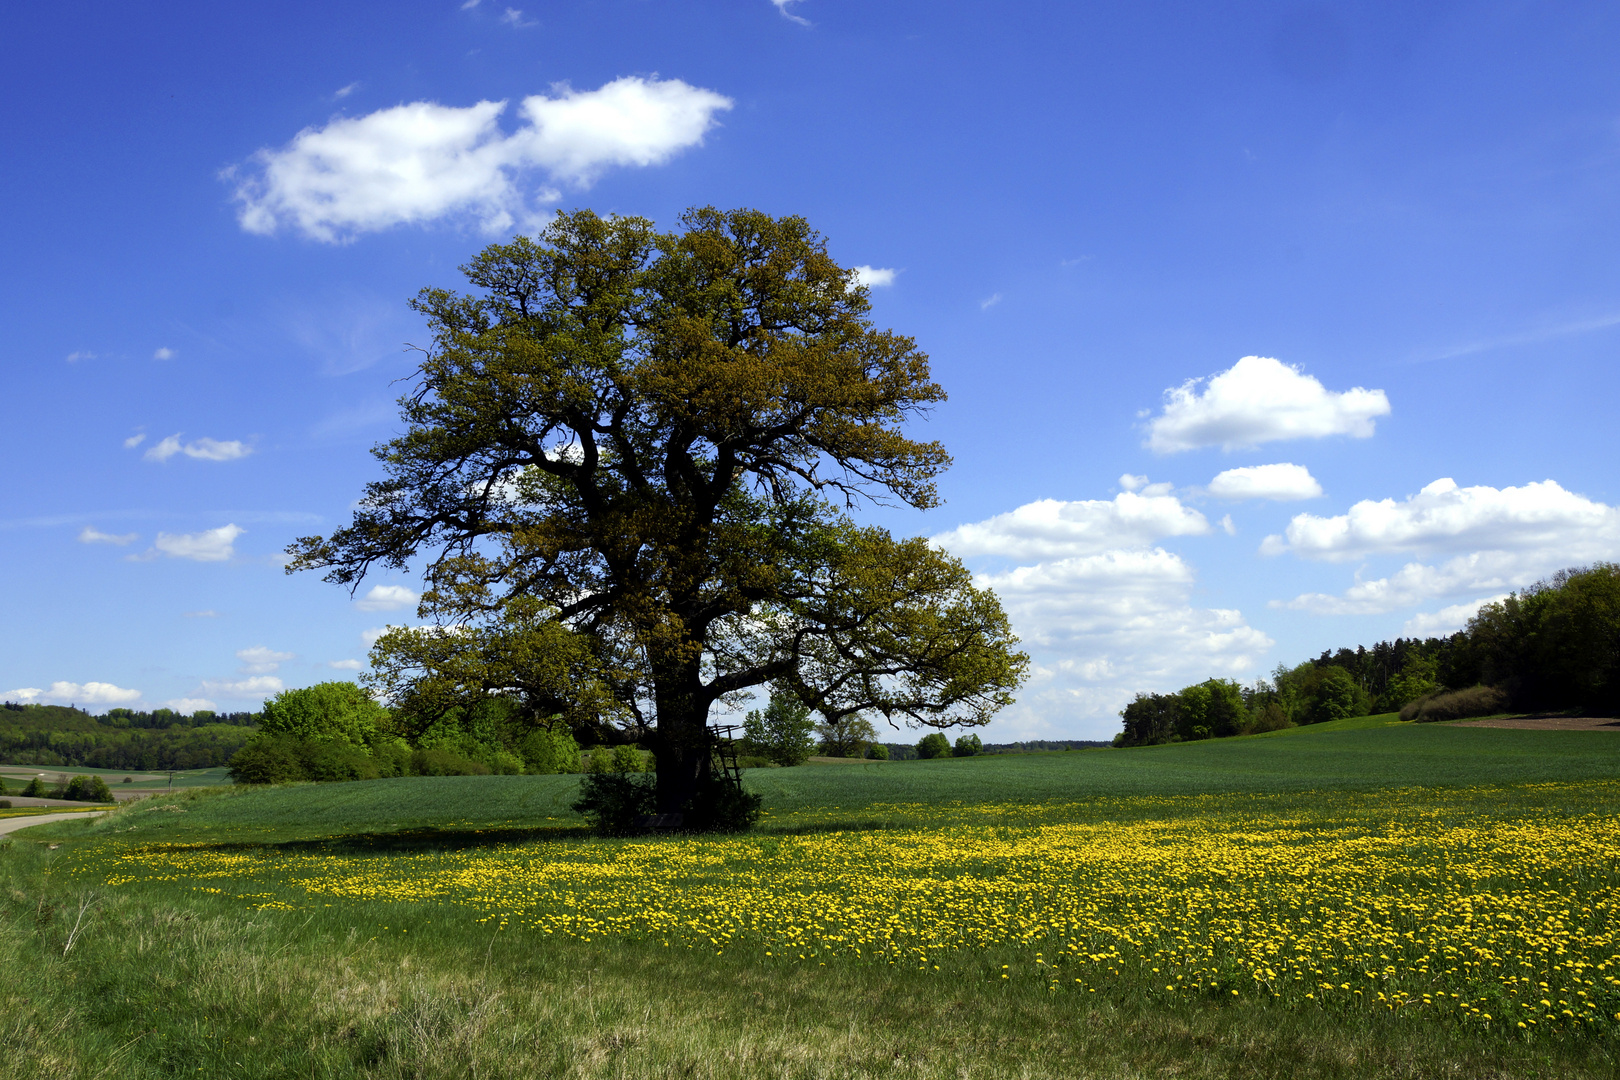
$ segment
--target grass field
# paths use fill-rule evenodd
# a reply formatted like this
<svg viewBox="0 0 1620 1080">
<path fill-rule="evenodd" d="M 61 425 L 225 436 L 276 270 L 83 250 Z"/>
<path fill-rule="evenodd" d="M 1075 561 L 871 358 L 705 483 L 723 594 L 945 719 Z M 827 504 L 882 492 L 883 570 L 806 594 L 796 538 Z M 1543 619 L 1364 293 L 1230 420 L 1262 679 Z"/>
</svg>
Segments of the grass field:
<svg viewBox="0 0 1620 1080">
<path fill-rule="evenodd" d="M 1620 945 L 1614 938 L 1620 855 L 1620 735 L 1394 725 L 1376 718 L 1246 739 L 1142 749 L 751 771 L 769 814 L 758 831 L 734 838 L 591 839 L 568 809 L 577 777 L 461 777 L 179 794 L 132 805 L 95 821 L 53 822 L 24 833 L 0 857 L 5 893 L 0 967 L 0 1059 L 20 1075 L 219 1076 L 1614 1076 L 1620 1025 Z"/>
</svg>

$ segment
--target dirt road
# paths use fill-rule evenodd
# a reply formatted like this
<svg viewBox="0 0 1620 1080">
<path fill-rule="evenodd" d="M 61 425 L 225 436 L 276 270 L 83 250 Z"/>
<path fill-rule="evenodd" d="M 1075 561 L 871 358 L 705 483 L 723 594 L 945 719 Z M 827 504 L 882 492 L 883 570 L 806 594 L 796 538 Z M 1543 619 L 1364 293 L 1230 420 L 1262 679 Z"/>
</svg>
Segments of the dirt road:
<svg viewBox="0 0 1620 1080">
<path fill-rule="evenodd" d="M 59 821 L 66 818 L 93 817 L 109 812 L 105 810 L 98 810 L 81 813 L 69 814 L 51 814 L 31 815 L 0 819 L 0 835 L 4 835 L 18 830 L 52 821 Z"/>
</svg>

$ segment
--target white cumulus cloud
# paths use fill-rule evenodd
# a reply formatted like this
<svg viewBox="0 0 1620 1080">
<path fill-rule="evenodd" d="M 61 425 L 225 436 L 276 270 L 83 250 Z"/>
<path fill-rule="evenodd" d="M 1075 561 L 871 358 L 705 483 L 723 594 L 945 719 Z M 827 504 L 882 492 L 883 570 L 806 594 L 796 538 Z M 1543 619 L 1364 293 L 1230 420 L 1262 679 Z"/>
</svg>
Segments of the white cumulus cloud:
<svg viewBox="0 0 1620 1080">
<path fill-rule="evenodd" d="M 355 602 L 355 607 L 362 611 L 385 611 L 413 607 L 419 602 L 420 597 L 418 593 L 406 586 L 394 585 L 375 585 L 366 595 Z"/>
<path fill-rule="evenodd" d="M 1308 593 L 1273 605 L 1329 615 L 1382 613 L 1444 597 L 1495 595 L 1528 585 L 1562 568 L 1620 557 L 1620 510 L 1570 492 L 1551 480 L 1511 487 L 1462 487 L 1444 477 L 1406 499 L 1363 500 L 1338 516 L 1295 515 L 1284 534 L 1268 536 L 1261 546 L 1263 554 L 1291 553 L 1314 560 L 1345 561 L 1402 553 L 1453 555 L 1435 564 L 1412 560 L 1388 576 L 1357 580 L 1341 594 Z"/>
<path fill-rule="evenodd" d="M 1448 606 L 1432 613 L 1426 612 L 1416 614 L 1405 622 L 1402 632 L 1403 636 L 1424 638 L 1432 636 L 1447 635 L 1463 628 L 1467 623 L 1483 606 L 1506 599 L 1509 594 L 1502 594 Z"/>
<path fill-rule="evenodd" d="M 183 558 L 198 561 L 227 561 L 234 555 L 234 540 L 247 531 L 233 524 L 229 524 L 218 528 L 190 534 L 158 533 L 155 543 L 156 551 L 177 558 Z"/>
<path fill-rule="evenodd" d="M 123 440 L 123 446 L 127 449 L 132 449 L 137 447 L 144 441 L 146 437 L 145 433 L 137 433 Z"/>
<path fill-rule="evenodd" d="M 1211 677 L 1240 678 L 1253 672 L 1274 642 L 1265 633 L 1250 626 L 1238 610 L 1196 608 L 1189 603 L 1196 573 L 1180 556 L 1156 548 L 1112 551 L 976 576 L 976 584 L 995 590 L 1033 661 L 1033 675 L 1017 703 L 997 720 L 997 728 L 1017 737 L 1109 737 L 1118 729 L 1117 711 L 1138 691 L 1167 691 Z"/>
<path fill-rule="evenodd" d="M 861 265 L 854 268 L 855 284 L 871 288 L 891 286 L 895 280 L 897 272 L 891 268 L 877 268 L 866 265 Z"/>
<path fill-rule="evenodd" d="M 994 556 L 1023 560 L 1051 560 L 1143 545 L 1165 537 L 1208 534 L 1212 529 L 1203 514 L 1185 505 L 1169 491 L 1169 485 L 1159 484 L 1121 492 L 1112 500 L 1059 501 L 1047 498 L 977 523 L 966 524 L 934 537 L 933 541 L 959 557 Z M 1140 477 L 1122 477 L 1122 486 L 1129 486 Z"/>
<path fill-rule="evenodd" d="M 180 434 L 176 433 L 162 440 L 147 450 L 144 457 L 149 460 L 165 462 L 179 453 L 194 459 L 220 462 L 240 459 L 251 453 L 251 448 L 242 442 L 234 440 L 224 441 L 203 437 L 186 444 L 181 442 Z M 136 445 L 126 440 L 126 446 Z"/>
<path fill-rule="evenodd" d="M 79 543 L 107 543 L 119 546 L 124 546 L 138 539 L 138 533 L 118 534 L 111 534 L 102 532 L 91 526 L 85 526 L 78 536 Z"/>
<path fill-rule="evenodd" d="M 1400 502 L 1391 498 L 1356 502 L 1345 515 L 1326 517 L 1300 513 L 1291 520 L 1283 536 L 1268 536 L 1261 549 L 1266 554 L 1289 552 L 1311 559 L 1348 560 L 1375 554 L 1408 551 L 1454 551 L 1487 550 L 1555 551 L 1569 564 L 1620 554 L 1620 510 L 1570 492 L 1551 479 L 1498 489 L 1487 486 L 1460 487 L 1452 478 L 1441 478 Z"/>
<path fill-rule="evenodd" d="M 1168 484 L 1152 484 L 1146 476 L 1127 474 L 1119 479 L 1120 493 L 1110 500 L 1042 500 L 934 537 L 933 541 L 959 557 L 1021 561 L 1023 565 L 975 574 L 975 584 L 995 590 L 1032 660 L 1032 676 L 1016 704 L 996 719 L 996 738 L 1109 737 L 1118 729 L 1117 711 L 1139 690 L 1170 690 L 1214 676 L 1235 677 L 1253 671 L 1274 642 L 1235 610 L 1198 608 L 1191 603 L 1196 572 L 1182 557 L 1153 544 L 1165 537 L 1209 534 L 1214 530 L 1204 515 L 1182 503 Z"/>
<path fill-rule="evenodd" d="M 352 671 L 357 671 L 363 668 L 362 662 L 356 659 L 344 659 L 342 660 L 330 661 L 327 666 L 335 670 Z"/>
<path fill-rule="evenodd" d="M 1328 391 L 1319 380 L 1273 358 L 1250 356 L 1241 359 L 1231 368 L 1206 379 L 1193 380 L 1167 391 L 1163 412 L 1149 421 L 1147 447 L 1161 454 L 1214 446 L 1232 450 L 1280 440 L 1345 435 L 1364 438 L 1373 435 L 1376 418 L 1391 412 L 1385 391 L 1356 388 L 1341 392 Z"/>
<path fill-rule="evenodd" d="M 273 650 L 261 645 L 239 650 L 235 655 L 242 663 L 240 671 L 245 674 L 264 674 L 276 671 L 280 664 L 295 658 L 295 654 Z"/>
<path fill-rule="evenodd" d="M 336 117 L 323 127 L 305 129 L 283 148 L 259 150 L 245 174 L 234 173 L 240 224 L 248 231 L 267 235 L 287 226 L 320 241 L 339 242 L 364 232 L 461 215 L 475 219 L 485 231 L 500 232 L 532 217 L 525 176 L 542 171 L 553 183 L 586 187 L 611 166 L 654 166 L 697 144 L 733 101 L 719 94 L 675 79 L 627 77 L 581 92 L 561 84 L 551 94 L 526 97 L 519 105 L 517 130 L 506 134 L 497 124 L 508 103 L 484 100 L 464 108 L 416 101 L 355 118 Z M 541 201 L 560 197 L 552 190 Z"/>
<path fill-rule="evenodd" d="M 1293 501 L 1320 497 L 1323 493 L 1322 488 L 1306 467 L 1289 463 L 1279 463 L 1235 468 L 1221 472 L 1209 483 L 1209 493 L 1219 498 L 1235 500 L 1262 499 L 1277 501 Z"/>
<path fill-rule="evenodd" d="M 229 698 L 261 698 L 280 692 L 284 687 L 282 680 L 278 677 L 271 675 L 259 675 L 237 680 L 224 679 L 216 680 L 204 680 L 200 688 L 202 692 Z"/>
<path fill-rule="evenodd" d="M 216 709 L 215 703 L 210 699 L 199 697 L 184 697 L 168 700 L 163 704 L 176 712 L 189 715 L 201 710 L 212 711 Z"/>
<path fill-rule="evenodd" d="M 156 349 L 153 355 L 153 359 L 158 360 L 167 360 L 171 359 L 176 355 L 175 351 L 171 348 L 164 346 Z"/>
<path fill-rule="evenodd" d="M 141 691 L 119 687 L 112 683 L 93 681 L 82 684 L 68 681 L 54 681 L 48 689 L 22 688 L 6 692 L 3 696 L 6 700 L 25 702 L 45 702 L 86 706 L 103 705 L 110 706 L 127 705 L 141 699 Z"/>
</svg>

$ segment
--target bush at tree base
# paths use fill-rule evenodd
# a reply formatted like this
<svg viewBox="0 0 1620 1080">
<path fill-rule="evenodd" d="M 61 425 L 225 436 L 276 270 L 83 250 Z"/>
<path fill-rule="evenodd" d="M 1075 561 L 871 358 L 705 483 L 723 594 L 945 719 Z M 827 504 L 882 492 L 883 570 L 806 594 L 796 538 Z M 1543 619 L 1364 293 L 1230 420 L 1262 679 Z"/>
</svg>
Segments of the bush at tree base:
<svg viewBox="0 0 1620 1080">
<path fill-rule="evenodd" d="M 866 758 L 876 760 L 888 760 L 890 757 L 890 752 L 888 747 L 880 743 L 872 743 L 867 747 Z"/>
<path fill-rule="evenodd" d="M 591 772 L 581 781 L 580 796 L 572 806 L 600 834 L 606 836 L 621 836 L 637 831 L 636 818 L 653 813 L 656 805 L 656 779 L 649 774 Z"/>
<path fill-rule="evenodd" d="M 966 734 L 958 737 L 952 749 L 952 756 L 959 757 L 966 757 L 975 756 L 982 752 L 983 748 L 982 739 L 976 734 Z"/>
<path fill-rule="evenodd" d="M 40 777 L 36 776 L 25 786 L 21 793 L 22 796 L 40 798 L 49 797 L 49 790 Z"/>
<path fill-rule="evenodd" d="M 652 773 L 589 773 L 582 780 L 579 799 L 571 806 L 602 836 L 622 836 L 641 831 L 636 819 L 656 812 L 656 778 Z M 726 777 L 711 776 L 706 783 L 700 784 L 695 796 L 683 814 L 682 830 L 703 832 L 739 832 L 747 830 L 757 821 L 761 811 L 762 796 L 747 791 Z"/>
</svg>

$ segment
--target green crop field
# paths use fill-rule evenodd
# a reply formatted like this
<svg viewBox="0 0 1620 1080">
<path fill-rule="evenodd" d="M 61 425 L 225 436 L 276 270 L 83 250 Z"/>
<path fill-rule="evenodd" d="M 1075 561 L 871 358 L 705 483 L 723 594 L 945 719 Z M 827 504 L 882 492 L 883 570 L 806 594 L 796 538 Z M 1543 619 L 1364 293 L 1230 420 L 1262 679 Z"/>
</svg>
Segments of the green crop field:
<svg viewBox="0 0 1620 1080">
<path fill-rule="evenodd" d="M 749 771 L 768 813 L 757 830 L 735 837 L 592 838 L 570 809 L 577 776 L 420 778 L 270 789 L 195 789 L 135 803 L 93 821 L 54 821 L 12 836 L 1 857 L 0 1060 L 20 1075 L 81 1076 L 1284 1076 L 1614 1076 L 1620 1027 L 1620 733 L 1511 731 L 1362 719 L 1256 737 L 1135 749 Z"/>
</svg>

